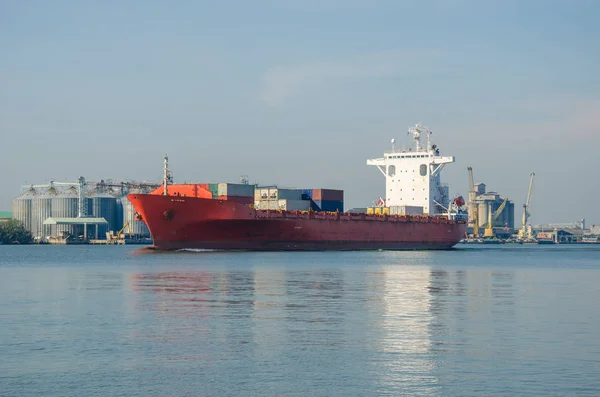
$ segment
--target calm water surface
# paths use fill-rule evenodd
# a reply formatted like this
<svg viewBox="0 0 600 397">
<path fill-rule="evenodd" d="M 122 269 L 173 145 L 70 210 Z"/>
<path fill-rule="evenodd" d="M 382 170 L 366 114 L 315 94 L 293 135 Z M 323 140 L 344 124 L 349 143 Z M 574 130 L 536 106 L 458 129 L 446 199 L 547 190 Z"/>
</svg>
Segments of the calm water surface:
<svg viewBox="0 0 600 397">
<path fill-rule="evenodd" d="M 0 396 L 363 396 L 367 395 L 414 396 L 600 396 L 600 246 L 515 246 L 467 248 L 441 252 L 255 253 L 147 253 L 137 247 L 49 246 L 0 246 Z"/>
</svg>

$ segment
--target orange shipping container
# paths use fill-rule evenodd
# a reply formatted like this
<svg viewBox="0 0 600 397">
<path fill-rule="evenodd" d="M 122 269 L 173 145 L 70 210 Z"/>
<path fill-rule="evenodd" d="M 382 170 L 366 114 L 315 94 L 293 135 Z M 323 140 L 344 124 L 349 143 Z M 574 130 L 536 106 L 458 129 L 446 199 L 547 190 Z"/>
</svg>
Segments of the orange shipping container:
<svg viewBox="0 0 600 397">
<path fill-rule="evenodd" d="M 312 200 L 317 201 L 344 201 L 344 197 L 343 190 L 327 189 L 312 189 Z"/>
<path fill-rule="evenodd" d="M 186 197 L 207 198 L 212 199 L 213 197 L 211 191 L 209 190 L 201 184 L 174 184 L 168 186 L 168 192 L 169 196 L 182 196 Z M 149 193 L 151 194 L 162 195 L 164 191 L 162 186 Z"/>
</svg>

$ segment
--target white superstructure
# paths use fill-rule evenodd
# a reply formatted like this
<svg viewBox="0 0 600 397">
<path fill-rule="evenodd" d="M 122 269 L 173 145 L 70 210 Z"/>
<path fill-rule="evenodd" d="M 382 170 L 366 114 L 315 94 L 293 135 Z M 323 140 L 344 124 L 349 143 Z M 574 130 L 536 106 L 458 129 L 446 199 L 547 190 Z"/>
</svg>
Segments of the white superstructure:
<svg viewBox="0 0 600 397">
<path fill-rule="evenodd" d="M 448 186 L 441 183 L 440 174 L 444 166 L 455 161 L 454 156 L 440 156 L 437 146 L 431 144 L 431 131 L 425 127 L 418 124 L 414 127 L 409 129 L 408 133 L 412 135 L 416 147 L 407 149 L 396 148 L 395 142 L 392 138 L 392 150 L 384 152 L 384 158 L 366 160 L 368 165 L 376 165 L 386 179 L 386 207 L 403 206 L 414 206 L 423 207 L 423 214 L 436 215 L 446 213 L 449 202 L 449 193 Z M 425 146 L 421 141 L 425 137 Z"/>
</svg>

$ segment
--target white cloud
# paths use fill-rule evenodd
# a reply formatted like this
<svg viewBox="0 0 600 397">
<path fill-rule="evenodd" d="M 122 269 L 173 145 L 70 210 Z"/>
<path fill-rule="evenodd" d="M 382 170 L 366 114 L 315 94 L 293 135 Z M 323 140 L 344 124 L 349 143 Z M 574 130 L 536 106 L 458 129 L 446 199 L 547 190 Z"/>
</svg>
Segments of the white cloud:
<svg viewBox="0 0 600 397">
<path fill-rule="evenodd" d="M 271 106 L 279 106 L 291 98 L 329 84 L 348 82 L 374 78 L 390 77 L 402 74 L 421 67 L 436 54 L 429 52 L 411 52 L 387 51 L 385 52 L 371 53 L 348 59 L 320 61 L 293 66 L 277 66 L 269 69 L 263 76 L 259 99 Z"/>
</svg>

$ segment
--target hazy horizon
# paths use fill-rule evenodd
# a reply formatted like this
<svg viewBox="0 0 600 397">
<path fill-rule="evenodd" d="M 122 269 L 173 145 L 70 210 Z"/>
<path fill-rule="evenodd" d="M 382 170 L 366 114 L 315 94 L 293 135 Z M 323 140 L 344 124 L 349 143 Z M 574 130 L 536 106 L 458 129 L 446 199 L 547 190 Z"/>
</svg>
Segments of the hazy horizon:
<svg viewBox="0 0 600 397">
<path fill-rule="evenodd" d="M 21 185 L 76 180 L 81 175 L 90 180 L 161 180 L 163 154 L 168 154 L 176 182 L 237 182 L 243 173 L 253 182 L 294 187 L 328 187 L 345 189 L 346 208 L 367 206 L 384 192 L 384 179 L 376 168 L 366 166 L 366 159 L 379 157 L 390 148 L 391 137 L 408 146 L 407 127 L 419 123 L 429 126 L 443 155 L 456 156 L 456 163 L 446 166 L 441 176 L 454 194 L 468 195 L 467 166 L 472 166 L 476 180 L 515 202 L 515 225 L 519 225 L 531 171 L 536 173 L 531 209 L 533 224 L 585 221 L 589 224 L 600 224 L 597 146 L 600 142 L 600 26 L 600 3 L 591 1 L 514 1 L 434 0 L 430 1 L 282 0 L 165 3 L 157 0 L 121 2 L 40 1 L 0 1 L 0 129 L 2 138 L 0 210 L 11 210 L 11 200 L 19 195 Z"/>
</svg>

